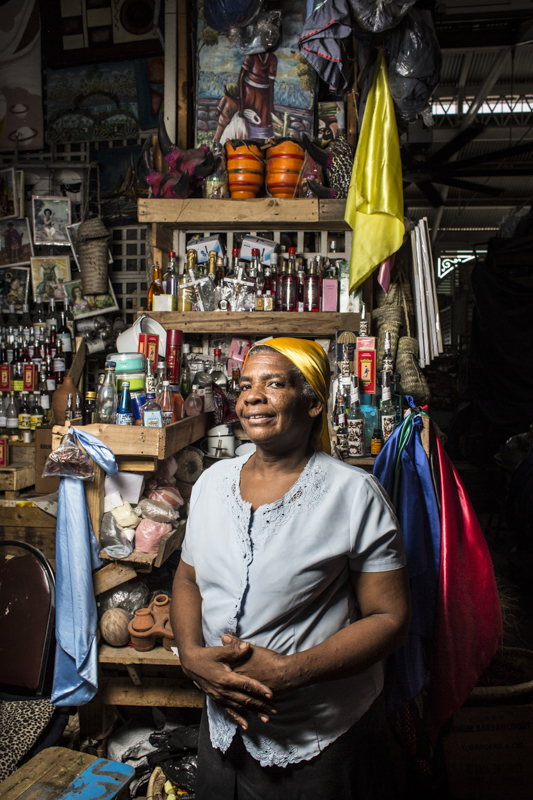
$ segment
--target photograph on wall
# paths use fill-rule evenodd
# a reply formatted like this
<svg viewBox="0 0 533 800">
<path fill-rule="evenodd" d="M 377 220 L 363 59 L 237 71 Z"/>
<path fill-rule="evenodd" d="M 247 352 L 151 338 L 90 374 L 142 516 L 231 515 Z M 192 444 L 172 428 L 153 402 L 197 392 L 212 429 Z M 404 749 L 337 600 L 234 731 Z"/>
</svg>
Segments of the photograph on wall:
<svg viewBox="0 0 533 800">
<path fill-rule="evenodd" d="M 66 227 L 71 223 L 71 202 L 69 197 L 46 197 L 32 196 L 34 243 L 38 245 L 68 245 L 69 243 Z"/>
<path fill-rule="evenodd" d="M 93 141 L 113 139 L 136 138 L 139 132 L 139 114 L 135 68 L 134 61 L 95 64 L 48 71 L 47 141 L 58 143 Z"/>
<path fill-rule="evenodd" d="M 0 266 L 14 265 L 23 263 L 29 264 L 31 258 L 34 254 L 30 225 L 28 219 L 14 219 L 0 222 Z"/>
<path fill-rule="evenodd" d="M 38 0 L 13 0 L 13 2 L 1 2 L 0 51 L 0 150 L 13 151 L 17 142 L 19 150 L 38 149 L 43 148 L 43 122 L 41 40 L 41 26 Z"/>
<path fill-rule="evenodd" d="M 18 211 L 18 203 L 16 189 L 15 169 L 11 168 L 0 169 L 0 219 L 8 219 L 17 217 Z"/>
<path fill-rule="evenodd" d="M 262 52 L 255 52 L 255 47 L 241 38 L 227 37 L 208 27 L 203 15 L 203 0 L 199 0 L 197 28 L 197 92 L 195 136 L 196 146 L 207 145 L 233 138 L 263 139 L 282 135 L 300 138 L 303 132 L 313 136 L 316 74 L 313 69 L 298 51 L 298 42 L 306 16 L 306 0 L 297 0 L 276 4 L 283 14 L 281 37 L 273 47 Z M 275 41 L 281 15 L 278 11 L 261 15 L 271 30 L 270 42 Z"/>
<path fill-rule="evenodd" d="M 17 311 L 22 310 L 22 305 L 28 302 L 29 284 L 30 269 L 28 266 L 0 267 L 0 302 L 2 310 L 8 310 L 10 304 L 14 304 Z"/>
<path fill-rule="evenodd" d="M 84 295 L 81 280 L 68 282 L 64 287 L 68 297 L 70 308 L 75 319 L 90 317 L 105 313 L 117 311 L 119 309 L 114 291 L 110 279 L 108 283 L 108 293 L 101 295 Z"/>
<path fill-rule="evenodd" d="M 81 220 L 83 211 L 86 171 L 81 167 L 73 168 L 67 165 L 55 168 L 40 168 L 32 166 L 24 171 L 24 192 L 26 215 L 31 215 L 31 208 L 32 196 L 44 196 L 67 197 L 71 200 L 71 217 L 73 222 Z"/>
<path fill-rule="evenodd" d="M 65 299 L 66 295 L 65 288 L 65 284 L 71 280 L 70 261 L 70 256 L 58 256 L 56 257 L 33 257 L 31 260 L 31 273 L 32 287 L 34 300 L 39 296 L 46 302 L 53 298 L 57 301 Z"/>
</svg>

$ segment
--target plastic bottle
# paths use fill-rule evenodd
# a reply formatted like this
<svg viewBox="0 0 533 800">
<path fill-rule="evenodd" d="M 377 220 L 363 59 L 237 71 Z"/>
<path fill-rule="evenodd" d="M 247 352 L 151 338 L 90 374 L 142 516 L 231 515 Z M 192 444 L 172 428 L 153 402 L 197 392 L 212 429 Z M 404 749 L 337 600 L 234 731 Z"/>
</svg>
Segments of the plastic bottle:
<svg viewBox="0 0 533 800">
<path fill-rule="evenodd" d="M 147 402 L 142 406 L 141 413 L 142 425 L 146 427 L 157 427 L 161 428 L 163 426 L 162 419 L 162 412 L 161 407 L 158 402 L 156 402 L 154 393 L 147 393 Z"/>
</svg>

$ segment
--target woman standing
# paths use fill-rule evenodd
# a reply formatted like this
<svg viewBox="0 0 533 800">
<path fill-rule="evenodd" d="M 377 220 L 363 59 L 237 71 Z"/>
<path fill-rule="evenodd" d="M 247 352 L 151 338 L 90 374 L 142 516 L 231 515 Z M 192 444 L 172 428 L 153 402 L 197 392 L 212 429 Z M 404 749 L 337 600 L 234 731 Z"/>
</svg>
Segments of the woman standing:
<svg viewBox="0 0 533 800">
<path fill-rule="evenodd" d="M 325 409 L 329 388 L 329 364 L 321 347 L 312 341 L 282 338 L 251 349 L 241 375 L 237 413 L 256 450 L 253 455 L 220 463 L 205 472 L 194 487 L 186 536 L 174 586 L 171 619 L 183 669 L 208 695 L 200 736 L 197 800 L 300 800 L 306 796 L 332 800 L 388 798 L 381 660 L 400 646 L 406 638 L 410 614 L 409 595 L 401 535 L 389 502 L 374 477 L 330 457 Z"/>
</svg>

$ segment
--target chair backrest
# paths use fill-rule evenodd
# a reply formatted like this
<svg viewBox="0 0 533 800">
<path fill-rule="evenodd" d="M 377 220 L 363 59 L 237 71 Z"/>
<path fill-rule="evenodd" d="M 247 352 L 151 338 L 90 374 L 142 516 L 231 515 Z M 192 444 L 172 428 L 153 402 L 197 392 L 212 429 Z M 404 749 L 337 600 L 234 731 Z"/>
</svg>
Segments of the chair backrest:
<svg viewBox="0 0 533 800">
<path fill-rule="evenodd" d="M 0 548 L 20 548 L 25 553 L 11 557 L 0 551 L 0 683 L 5 687 L 28 690 L 37 695 L 42 695 L 53 654 L 52 646 L 55 621 L 55 578 L 51 567 L 45 556 L 35 547 L 26 543 L 3 539 L 0 543 Z"/>
</svg>

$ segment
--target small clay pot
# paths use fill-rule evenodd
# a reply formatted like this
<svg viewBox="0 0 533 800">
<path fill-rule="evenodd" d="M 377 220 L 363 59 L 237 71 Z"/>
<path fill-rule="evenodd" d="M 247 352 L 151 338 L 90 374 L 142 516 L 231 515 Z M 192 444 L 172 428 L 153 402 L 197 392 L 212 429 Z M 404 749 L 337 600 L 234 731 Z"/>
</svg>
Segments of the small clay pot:
<svg viewBox="0 0 533 800">
<path fill-rule="evenodd" d="M 144 632 L 151 629 L 154 624 L 154 620 L 148 608 L 143 608 L 145 609 L 140 609 L 135 612 L 135 616 L 131 623 L 132 627 L 135 632 Z"/>
<path fill-rule="evenodd" d="M 170 607 L 170 599 L 165 594 L 160 594 L 153 599 L 148 608 L 140 609 L 135 612 L 135 617 L 129 624 L 128 629 L 134 649 L 143 652 L 153 649 L 158 638 L 162 639 L 165 649 L 170 650 L 175 644 L 169 619 Z"/>
</svg>

